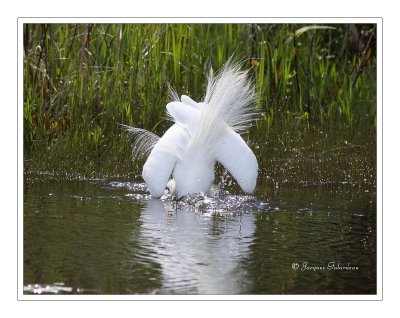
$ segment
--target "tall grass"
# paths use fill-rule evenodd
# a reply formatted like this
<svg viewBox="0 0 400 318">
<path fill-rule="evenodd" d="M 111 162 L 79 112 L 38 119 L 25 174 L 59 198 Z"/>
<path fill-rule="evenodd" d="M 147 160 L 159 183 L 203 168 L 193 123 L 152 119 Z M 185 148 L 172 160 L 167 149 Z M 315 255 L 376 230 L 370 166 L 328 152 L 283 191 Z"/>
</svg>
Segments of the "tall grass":
<svg viewBox="0 0 400 318">
<path fill-rule="evenodd" d="M 284 178 L 286 172 L 278 173 L 271 161 L 280 158 L 287 161 L 295 158 L 286 149 L 310 149 L 298 166 L 302 169 L 310 156 L 346 145 L 346 149 L 365 150 L 366 163 L 373 163 L 374 158 L 371 154 L 376 137 L 376 31 L 374 25 L 333 25 L 325 29 L 311 27 L 303 29 L 306 25 L 201 24 L 24 24 L 24 155 L 26 171 L 76 172 L 90 174 L 138 174 L 140 170 L 130 162 L 130 147 L 117 123 L 146 128 L 160 135 L 171 125 L 165 118 L 165 106 L 169 98 L 167 82 L 176 88 L 179 95 L 186 94 L 199 101 L 205 91 L 206 77 L 211 66 L 216 70 L 232 55 L 245 62 L 245 68 L 250 68 L 257 89 L 260 117 L 249 135 L 263 167 L 270 167 L 264 174 Z"/>
</svg>

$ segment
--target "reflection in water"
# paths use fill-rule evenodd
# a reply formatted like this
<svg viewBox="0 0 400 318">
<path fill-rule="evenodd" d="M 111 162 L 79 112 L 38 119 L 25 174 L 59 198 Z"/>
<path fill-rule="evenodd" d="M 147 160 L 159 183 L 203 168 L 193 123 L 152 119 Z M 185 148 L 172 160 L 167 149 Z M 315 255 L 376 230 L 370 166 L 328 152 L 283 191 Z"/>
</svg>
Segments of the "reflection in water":
<svg viewBox="0 0 400 318">
<path fill-rule="evenodd" d="M 142 223 L 139 238 L 139 244 L 146 250 L 141 252 L 152 260 L 160 264 L 162 271 L 162 289 L 158 292 L 165 293 L 234 294 L 244 292 L 248 287 L 245 278 L 245 270 L 240 267 L 240 259 L 248 254 L 250 244 L 254 236 L 255 224 L 253 214 L 242 213 L 225 215 L 208 213 L 200 213 L 188 208 L 175 210 L 159 200 L 150 200 L 142 211 L 141 216 Z"/>
<path fill-rule="evenodd" d="M 24 293 L 129 294 L 314 294 L 376 294 L 376 196 L 375 192 L 349 188 L 319 187 L 281 188 L 265 197 L 236 196 L 225 193 L 218 197 L 193 196 L 176 203 L 169 198 L 151 200 L 143 183 L 96 181 L 30 182 L 24 183 L 23 248 Z M 331 262 L 356 266 L 359 270 L 312 270 L 302 271 L 295 268 L 306 262 L 311 266 L 325 266 Z"/>
</svg>

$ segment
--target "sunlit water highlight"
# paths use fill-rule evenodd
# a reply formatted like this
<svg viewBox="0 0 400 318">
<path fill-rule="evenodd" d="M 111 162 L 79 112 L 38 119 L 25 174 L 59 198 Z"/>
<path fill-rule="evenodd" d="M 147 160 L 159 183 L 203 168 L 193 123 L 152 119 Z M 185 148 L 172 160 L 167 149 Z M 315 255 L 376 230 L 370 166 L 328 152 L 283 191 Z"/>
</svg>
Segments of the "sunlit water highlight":
<svg viewBox="0 0 400 318">
<path fill-rule="evenodd" d="M 231 194 L 222 190 L 209 197 L 198 193 L 177 201 L 166 195 L 160 200 L 151 199 L 144 183 L 102 180 L 66 181 L 28 181 L 24 185 L 24 293 L 29 294 L 280 294 L 368 294 L 376 293 L 376 198 L 373 190 L 324 187 L 286 187 L 267 194 L 264 198 Z"/>
</svg>

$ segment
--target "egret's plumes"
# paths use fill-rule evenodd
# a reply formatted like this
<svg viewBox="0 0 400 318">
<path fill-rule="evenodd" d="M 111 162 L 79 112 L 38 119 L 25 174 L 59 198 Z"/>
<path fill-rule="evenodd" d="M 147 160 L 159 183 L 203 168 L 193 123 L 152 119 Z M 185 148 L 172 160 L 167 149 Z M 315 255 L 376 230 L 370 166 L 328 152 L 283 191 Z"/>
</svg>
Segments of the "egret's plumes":
<svg viewBox="0 0 400 318">
<path fill-rule="evenodd" d="M 258 173 L 258 166 L 256 158 L 251 150 L 239 134 L 247 130 L 251 125 L 255 115 L 254 106 L 255 93 L 246 71 L 240 71 L 240 65 L 228 61 L 219 73 L 214 77 L 211 70 L 209 77 L 206 94 L 203 102 L 198 103 L 183 94 L 179 102 L 176 93 L 170 95 L 175 99 L 166 106 L 169 115 L 175 123 L 161 138 L 142 129 L 127 127 L 135 139 L 133 147 L 134 156 L 145 156 L 150 152 L 144 166 L 142 175 L 149 188 L 151 195 L 155 197 L 161 197 L 172 173 L 175 195 L 180 197 L 189 193 L 203 192 L 208 193 L 215 178 L 214 169 L 217 161 L 221 163 L 233 176 L 245 193 L 253 193 Z"/>
<path fill-rule="evenodd" d="M 125 125 L 120 125 L 128 131 L 134 140 L 134 145 L 132 149 L 132 156 L 134 160 L 137 158 L 144 157 L 148 156 L 153 148 L 160 138 L 160 137 L 155 134 L 144 129 L 136 128 Z"/>
<path fill-rule="evenodd" d="M 233 64 L 230 59 L 223 67 L 221 71 L 214 77 L 212 72 L 210 72 L 204 103 L 210 105 L 212 109 L 219 113 L 219 117 L 223 118 L 224 122 L 236 132 L 241 133 L 246 131 L 251 126 L 256 114 L 254 110 L 255 91 L 254 87 L 248 77 L 248 71 L 244 71 L 240 70 L 240 64 Z"/>
</svg>

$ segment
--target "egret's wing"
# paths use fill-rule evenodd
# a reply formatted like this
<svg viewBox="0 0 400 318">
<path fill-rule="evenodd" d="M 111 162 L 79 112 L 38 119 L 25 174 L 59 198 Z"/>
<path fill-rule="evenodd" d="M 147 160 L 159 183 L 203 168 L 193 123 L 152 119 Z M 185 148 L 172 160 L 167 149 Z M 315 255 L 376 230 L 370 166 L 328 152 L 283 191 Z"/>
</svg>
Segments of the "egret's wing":
<svg viewBox="0 0 400 318">
<path fill-rule="evenodd" d="M 197 108 L 193 107 L 187 107 L 188 105 L 184 103 L 180 102 L 169 102 L 166 107 L 170 115 L 174 118 L 175 122 L 179 124 L 184 127 L 191 136 L 193 135 L 196 129 L 198 121 L 200 116 L 200 112 Z"/>
<path fill-rule="evenodd" d="M 189 137 L 185 129 L 175 123 L 166 132 L 155 145 L 143 167 L 142 176 L 146 183 L 152 196 L 157 198 L 161 197 L 164 193 L 165 188 L 171 175 L 177 161 L 187 145 Z"/>
<path fill-rule="evenodd" d="M 227 127 L 226 131 L 220 141 L 219 147 L 217 147 L 216 160 L 219 162 L 228 170 L 238 183 L 242 190 L 247 193 L 252 193 L 255 189 L 258 172 L 258 165 L 257 160 L 252 151 L 238 133 L 234 132 L 231 128 Z"/>
<path fill-rule="evenodd" d="M 182 95 L 181 98 L 181 102 L 194 108 L 198 110 L 201 110 L 201 103 L 198 103 L 193 100 L 188 96 L 184 95 Z"/>
</svg>

